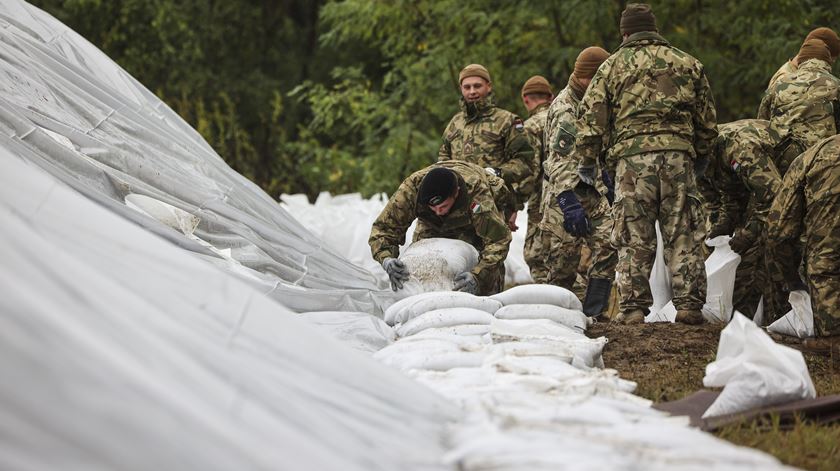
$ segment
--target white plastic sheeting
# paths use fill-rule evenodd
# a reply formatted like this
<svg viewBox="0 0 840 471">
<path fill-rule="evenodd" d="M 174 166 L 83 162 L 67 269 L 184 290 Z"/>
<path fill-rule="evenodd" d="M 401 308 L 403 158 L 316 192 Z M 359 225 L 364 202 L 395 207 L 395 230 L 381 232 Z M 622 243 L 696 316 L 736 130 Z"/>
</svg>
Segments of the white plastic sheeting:
<svg viewBox="0 0 840 471">
<path fill-rule="evenodd" d="M 392 297 L 373 275 L 345 260 L 310 234 L 258 187 L 231 169 L 193 129 L 157 98 L 91 44 L 53 18 L 20 0 L 1 0 L 0 5 L 0 39 L 3 43 L 0 69 L 0 146 L 36 165 L 89 198 L 187 250 L 200 254 L 244 279 L 268 295 L 297 310 L 320 310 L 335 309 L 373 311 Z M 126 199 L 143 197 L 169 205 L 198 220 L 190 238 L 159 219 L 125 206 Z"/>
<path fill-rule="evenodd" d="M 0 416 L 0 469 L 360 469 L 438 468 L 444 448 L 444 424 L 458 417 L 458 412 L 423 388 L 308 326 L 279 304 L 234 277 L 81 196 L 53 178 L 0 148 L 0 310 L 3 314 L 0 332 Z"/>
</svg>

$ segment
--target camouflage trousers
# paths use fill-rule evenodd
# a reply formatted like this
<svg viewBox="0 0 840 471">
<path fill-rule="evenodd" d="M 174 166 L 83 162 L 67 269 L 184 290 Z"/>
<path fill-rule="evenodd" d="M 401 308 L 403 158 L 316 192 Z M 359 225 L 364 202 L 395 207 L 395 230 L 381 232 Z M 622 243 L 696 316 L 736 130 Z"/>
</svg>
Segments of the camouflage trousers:
<svg viewBox="0 0 840 471">
<path fill-rule="evenodd" d="M 539 204 L 531 205 L 529 200 L 528 213 L 528 224 L 525 241 L 524 250 L 524 258 L 530 270 L 530 273 L 534 283 L 546 283 L 548 276 L 548 269 L 546 262 L 550 240 L 550 236 L 540 228 L 543 215 Z"/>
<path fill-rule="evenodd" d="M 586 289 L 585 283 L 577 282 L 577 278 L 582 248 L 587 247 L 591 254 L 590 258 L 591 262 L 587 267 L 585 280 L 592 278 L 604 278 L 612 281 L 615 277 L 616 253 L 609 243 L 611 220 L 609 215 L 610 207 L 606 197 L 600 195 L 593 187 L 582 184 L 574 191 L 590 219 L 592 231 L 588 237 L 575 237 L 566 232 L 563 226 L 564 219 L 562 211 L 553 199 L 546 202 L 541 228 L 548 235 L 549 243 L 547 262 L 548 271 L 547 283 L 573 290 L 582 300 Z"/>
<path fill-rule="evenodd" d="M 819 275 L 808 275 L 808 281 L 814 316 L 816 336 L 825 336 L 840 335 L 840 279 L 835 275 L 831 276 Z"/>
<path fill-rule="evenodd" d="M 673 303 L 677 309 L 700 309 L 705 302 L 706 284 L 703 249 L 706 223 L 701 201 L 697 197 L 692 158 L 684 152 L 663 151 L 644 153 L 622 158 L 617 163 L 616 201 L 613 207 L 613 228 L 610 240 L 618 252 L 618 288 L 621 312 L 625 313 L 637 309 L 646 310 L 653 302 L 649 280 L 656 252 L 655 222 L 659 220 L 664 244 L 664 257 L 672 275 Z"/>
<path fill-rule="evenodd" d="M 763 305 L 764 319 L 766 326 L 781 317 L 791 309 L 787 301 L 788 293 L 785 289 L 785 283 L 780 273 L 773 272 L 778 268 L 771 262 L 775 255 L 769 253 L 766 242 L 766 235 L 762 235 L 758 242 L 741 255 L 741 260 L 737 268 L 734 287 L 733 301 L 734 309 L 748 316 L 755 313 L 762 295 L 764 299 Z"/>
</svg>

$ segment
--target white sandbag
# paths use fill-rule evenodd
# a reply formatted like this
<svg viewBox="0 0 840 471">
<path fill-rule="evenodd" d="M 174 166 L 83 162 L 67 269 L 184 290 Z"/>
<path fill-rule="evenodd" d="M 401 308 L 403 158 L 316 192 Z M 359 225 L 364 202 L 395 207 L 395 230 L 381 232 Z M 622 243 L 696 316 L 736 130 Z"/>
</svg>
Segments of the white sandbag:
<svg viewBox="0 0 840 471">
<path fill-rule="evenodd" d="M 547 319 L 564 325 L 570 328 L 576 329 L 581 332 L 585 331 L 587 326 L 592 324 L 593 320 L 585 315 L 579 310 L 568 309 L 554 305 L 546 304 L 511 304 L 500 308 L 495 314 L 496 318 L 509 320 L 524 319 Z"/>
<path fill-rule="evenodd" d="M 408 342 L 401 339 L 384 348 L 373 354 L 374 358 L 389 364 L 390 359 L 402 356 L 424 356 L 443 353 L 460 351 L 458 344 L 447 339 L 431 338 Z"/>
<path fill-rule="evenodd" d="M 398 294 L 412 295 L 432 291 L 450 291 L 454 286 L 454 278 L 460 273 L 472 270 L 478 262 L 479 255 L 477 250 L 471 245 L 461 240 L 441 238 L 430 238 L 417 241 L 408 246 L 399 257 L 405 264 L 410 274 L 409 280 Z"/>
<path fill-rule="evenodd" d="M 703 384 L 707 387 L 723 387 L 721 394 L 702 416 L 705 418 L 731 414 L 755 408 L 797 400 L 816 397 L 816 392 L 802 353 L 791 348 L 774 343 L 770 337 L 751 321 L 736 311 L 734 317 L 727 327 L 722 331 L 716 360 L 707 366 Z"/>
<path fill-rule="evenodd" d="M 411 338 L 432 337 L 460 336 L 468 337 L 477 336 L 487 336 L 491 329 L 489 324 L 465 324 L 463 325 L 459 325 L 437 328 L 429 328 L 411 336 Z"/>
<path fill-rule="evenodd" d="M 575 294 L 569 290 L 558 286 L 542 284 L 530 284 L 526 285 L 517 286 L 492 296 L 489 298 L 499 301 L 502 305 L 523 304 L 548 304 L 578 311 L 582 310 L 582 304 Z"/>
<path fill-rule="evenodd" d="M 430 328 L 438 328 L 466 324 L 484 324 L 489 325 L 494 318 L 493 315 L 478 309 L 459 307 L 432 310 L 411 319 L 404 324 L 399 325 L 396 329 L 397 334 L 401 337 L 409 336 Z"/>
<path fill-rule="evenodd" d="M 590 338 L 576 330 L 557 322 L 547 319 L 517 319 L 513 320 L 499 319 L 498 317 L 490 324 L 490 333 L 494 340 L 506 341 L 513 340 L 530 340 L 537 339 L 560 340 L 587 340 Z"/>
<path fill-rule="evenodd" d="M 659 222 L 656 220 L 655 225 L 656 238 L 657 242 L 655 259 L 649 278 L 649 282 L 653 299 L 653 303 L 650 308 L 650 312 L 654 312 L 659 310 L 663 307 L 672 299 L 673 295 L 671 284 L 672 280 L 670 272 L 664 258 L 664 245 Z"/>
<path fill-rule="evenodd" d="M 785 335 L 801 338 L 813 337 L 815 335 L 814 320 L 810 296 L 806 291 L 792 291 L 789 296 L 789 301 L 793 309 L 782 317 L 771 324 L 768 328 L 769 331 Z"/>
<path fill-rule="evenodd" d="M 506 356 L 548 356 L 557 357 L 570 364 L 574 354 L 574 348 L 572 344 L 560 342 L 532 342 L 518 341 L 516 342 L 507 342 L 494 344 L 489 349 L 490 355 L 499 357 Z"/>
<path fill-rule="evenodd" d="M 455 368 L 463 368 L 480 367 L 482 364 L 486 355 L 483 351 L 477 352 L 468 352 L 457 350 L 446 352 L 438 352 L 426 354 L 413 354 L 395 355 L 381 361 L 384 363 L 404 371 L 419 369 L 423 370 L 446 371 Z"/>
<path fill-rule="evenodd" d="M 302 313 L 299 317 L 327 332 L 330 336 L 348 344 L 356 349 L 369 352 L 377 351 L 393 342 L 397 338 L 394 330 L 380 319 L 364 312 L 322 311 Z"/>
<path fill-rule="evenodd" d="M 715 322 L 727 322 L 731 319 L 733 308 L 733 297 L 736 272 L 741 259 L 742 258 L 729 247 L 730 236 L 719 236 L 706 241 L 706 245 L 715 249 L 705 262 L 705 267 L 707 279 L 707 287 L 706 302 L 703 309 L 706 319 Z"/>
<path fill-rule="evenodd" d="M 491 298 L 475 296 L 464 292 L 448 291 L 418 294 L 401 300 L 393 304 L 385 311 L 384 319 L 387 324 L 392 325 L 399 323 L 405 323 L 417 316 L 436 309 L 461 307 L 481 310 L 491 314 L 501 307 L 501 303 Z"/>
</svg>

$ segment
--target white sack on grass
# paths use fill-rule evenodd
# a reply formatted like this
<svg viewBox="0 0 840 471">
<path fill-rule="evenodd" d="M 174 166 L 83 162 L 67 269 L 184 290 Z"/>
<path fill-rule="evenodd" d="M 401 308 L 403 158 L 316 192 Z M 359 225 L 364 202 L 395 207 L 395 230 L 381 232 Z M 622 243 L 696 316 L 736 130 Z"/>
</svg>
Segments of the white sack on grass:
<svg viewBox="0 0 840 471">
<path fill-rule="evenodd" d="M 774 343 L 770 337 L 751 321 L 736 311 L 734 317 L 727 327 L 722 331 L 716 360 L 707 366 L 703 384 L 707 387 L 724 387 L 722 393 L 702 416 L 706 418 L 736 413 L 759 407 L 768 406 L 817 396 L 802 353 L 791 348 Z"/>
<path fill-rule="evenodd" d="M 436 309 L 461 307 L 477 309 L 492 314 L 501 307 L 501 303 L 488 297 L 481 297 L 462 292 L 449 291 L 418 294 L 401 300 L 393 304 L 385 311 L 384 318 L 385 322 L 392 326 L 398 323 L 405 323 L 417 316 Z"/>
<path fill-rule="evenodd" d="M 727 322 L 731 319 L 733 308 L 733 298 L 736 270 L 742 258 L 729 247 L 730 236 L 719 236 L 706 241 L 706 245 L 715 249 L 705 262 L 705 267 L 707 279 L 707 289 L 706 302 L 703 308 L 704 317 L 713 322 Z"/>
<path fill-rule="evenodd" d="M 511 304 L 500 308 L 495 314 L 496 318 L 508 320 L 527 319 L 547 319 L 581 331 L 585 331 L 587 327 L 593 323 L 592 319 L 586 316 L 580 310 L 574 310 L 548 304 Z"/>
<path fill-rule="evenodd" d="M 417 241 L 408 246 L 399 257 L 405 264 L 409 272 L 410 276 L 403 289 L 397 292 L 398 296 L 405 297 L 421 293 L 435 291 L 450 291 L 454 286 L 454 279 L 458 274 L 472 270 L 478 262 L 479 256 L 478 251 L 471 245 L 461 240 L 441 238 L 431 238 Z"/>
<path fill-rule="evenodd" d="M 493 315 L 478 309 L 457 307 L 455 308 L 445 308 L 432 310 L 411 319 L 404 324 L 398 326 L 396 329 L 397 334 L 401 337 L 409 336 L 420 332 L 426 329 L 448 327 L 466 324 L 484 324 L 489 325 L 494 318 Z"/>
<path fill-rule="evenodd" d="M 505 261 L 505 286 L 533 283 L 529 268 L 524 259 L 524 250 L 525 238 L 527 231 L 527 203 L 525 208 L 517 213 L 516 224 L 519 228 L 512 235 L 512 239 L 507 257 Z"/>
<path fill-rule="evenodd" d="M 789 296 L 789 301 L 793 309 L 782 317 L 771 324 L 768 328 L 771 332 L 802 338 L 812 337 L 815 335 L 814 318 L 809 294 L 805 291 L 792 291 Z"/>
<path fill-rule="evenodd" d="M 392 343 L 396 338 L 394 330 L 380 319 L 364 312 L 323 311 L 303 313 L 299 316 L 309 323 L 315 325 L 320 329 L 325 331 L 331 336 L 349 345 L 358 350 L 369 352 L 375 352 Z"/>
<path fill-rule="evenodd" d="M 582 304 L 575 294 L 569 290 L 558 286 L 543 284 L 529 284 L 517 286 L 497 294 L 490 296 L 490 298 L 499 301 L 502 305 L 523 304 L 549 304 L 569 309 L 582 311 Z"/>
</svg>

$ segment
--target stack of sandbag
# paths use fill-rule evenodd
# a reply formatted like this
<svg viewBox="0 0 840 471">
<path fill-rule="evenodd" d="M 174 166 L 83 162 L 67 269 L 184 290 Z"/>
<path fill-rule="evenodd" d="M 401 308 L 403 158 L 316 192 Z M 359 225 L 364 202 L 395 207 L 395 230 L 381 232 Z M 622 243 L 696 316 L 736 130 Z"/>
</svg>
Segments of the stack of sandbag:
<svg viewBox="0 0 840 471">
<path fill-rule="evenodd" d="M 547 319 L 582 332 L 594 321 L 582 313 L 582 304 L 575 294 L 564 288 L 551 285 L 535 284 L 521 285 L 489 297 L 498 301 L 504 306 L 495 313 L 496 318 L 507 320 L 540 319 Z"/>
<path fill-rule="evenodd" d="M 399 297 L 406 297 L 432 291 L 451 291 L 454 286 L 454 279 L 458 274 L 472 270 L 478 262 L 479 255 L 477 250 L 471 245 L 461 240 L 441 238 L 430 238 L 415 241 L 403 251 L 399 258 L 404 263 L 410 274 L 409 280 L 404 284 L 404 288 L 396 293 Z"/>
</svg>

